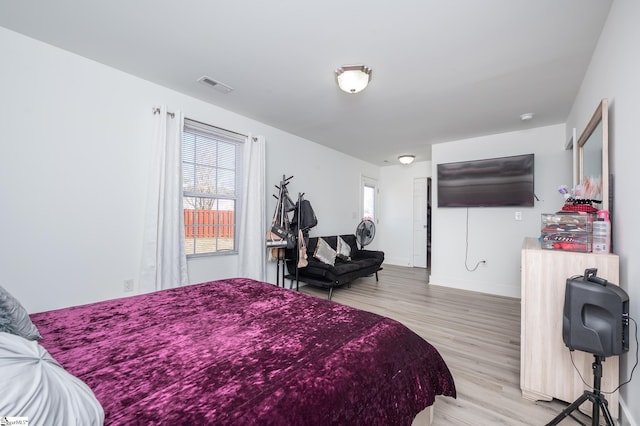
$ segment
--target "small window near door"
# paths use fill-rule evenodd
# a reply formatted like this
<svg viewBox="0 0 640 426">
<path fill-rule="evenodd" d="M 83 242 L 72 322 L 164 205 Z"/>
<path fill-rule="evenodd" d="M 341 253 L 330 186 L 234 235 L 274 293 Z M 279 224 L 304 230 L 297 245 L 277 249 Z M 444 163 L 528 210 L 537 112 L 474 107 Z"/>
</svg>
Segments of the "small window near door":
<svg viewBox="0 0 640 426">
<path fill-rule="evenodd" d="M 377 223 L 376 218 L 376 206 L 377 186 L 377 182 L 370 178 L 362 177 L 362 219 L 367 219 L 371 220 L 375 223 Z"/>
</svg>

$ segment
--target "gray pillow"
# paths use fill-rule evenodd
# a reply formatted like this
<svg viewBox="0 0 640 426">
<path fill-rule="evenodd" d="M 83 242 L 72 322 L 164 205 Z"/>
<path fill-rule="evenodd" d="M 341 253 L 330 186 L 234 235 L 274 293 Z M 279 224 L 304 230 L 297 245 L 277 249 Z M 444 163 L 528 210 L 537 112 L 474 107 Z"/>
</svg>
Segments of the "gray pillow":
<svg viewBox="0 0 640 426">
<path fill-rule="evenodd" d="M 0 415 L 14 417 L 26 417 L 34 424 L 91 426 L 104 424 L 104 410 L 89 387 L 83 382 L 63 369 L 47 351 L 35 341 L 28 340 L 10 333 L 0 332 L 0 376 L 2 380 L 2 391 L 0 395 Z"/>
<path fill-rule="evenodd" d="M 8 292 L 0 285 L 0 331 L 14 334 L 30 340 L 38 340 L 42 338 L 38 330 L 31 320 L 27 312 L 19 302 Z"/>
<path fill-rule="evenodd" d="M 337 254 L 335 250 L 322 238 L 318 238 L 317 244 L 314 253 L 314 257 L 324 263 L 333 266 L 335 265 L 336 254 Z"/>
</svg>

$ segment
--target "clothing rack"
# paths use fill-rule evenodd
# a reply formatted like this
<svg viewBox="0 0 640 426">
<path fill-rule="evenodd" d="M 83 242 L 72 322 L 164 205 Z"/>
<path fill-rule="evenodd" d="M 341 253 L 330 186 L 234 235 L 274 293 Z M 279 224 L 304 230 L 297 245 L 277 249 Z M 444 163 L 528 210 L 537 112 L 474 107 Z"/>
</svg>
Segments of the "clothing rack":
<svg viewBox="0 0 640 426">
<path fill-rule="evenodd" d="M 300 251 L 300 244 L 302 243 L 306 250 L 306 242 L 303 240 L 308 237 L 308 230 L 306 230 L 306 236 L 304 229 L 302 232 L 303 242 L 300 241 L 300 230 L 301 210 L 304 193 L 298 193 L 298 200 L 296 204 L 297 216 L 296 236 L 297 240 L 295 250 L 295 255 L 294 259 L 295 263 L 295 269 L 296 291 L 299 291 L 299 273 Z M 290 290 L 292 286 L 294 281 L 291 281 Z"/>
<path fill-rule="evenodd" d="M 309 202 L 304 199 L 304 193 L 299 192 L 297 201 L 295 205 L 289 196 L 287 187 L 293 176 L 287 178 L 284 174 L 279 185 L 275 185 L 279 195 L 273 195 L 277 202 L 275 211 L 273 216 L 271 229 L 267 234 L 267 246 L 276 251 L 277 270 L 276 285 L 280 285 L 280 268 L 282 264 L 282 284 L 285 288 L 285 278 L 291 279 L 290 290 L 293 286 L 293 278 L 296 282 L 296 291 L 299 291 L 299 267 L 306 267 L 306 241 L 308 241 L 309 229 L 317 225 L 317 219 Z M 289 216 L 291 211 L 295 212 L 293 224 Z M 288 268 L 288 262 L 295 262 L 295 267 Z"/>
<path fill-rule="evenodd" d="M 285 286 L 284 278 L 286 266 L 286 248 L 292 245 L 297 246 L 295 239 L 291 229 L 291 223 L 288 214 L 288 212 L 295 208 L 293 203 L 288 194 L 287 186 L 293 176 L 287 178 L 284 174 L 279 184 L 274 186 L 278 189 L 278 195 L 273 195 L 277 202 L 275 211 L 273 216 L 271 228 L 267 235 L 267 247 L 276 251 L 276 260 L 277 264 L 276 279 L 276 285 L 280 287 L 280 277 L 281 275 L 280 268 L 282 264 L 282 285 Z M 274 239 L 274 235 L 280 239 Z"/>
<path fill-rule="evenodd" d="M 317 225 L 317 219 L 309 201 L 304 199 L 305 193 L 298 193 L 298 199 L 296 205 L 296 214 L 294 217 L 293 229 L 297 238 L 295 250 L 295 254 L 290 257 L 289 261 L 295 261 L 295 273 L 291 273 L 286 277 L 291 280 L 290 289 L 292 288 L 294 278 L 296 283 L 296 291 L 299 291 L 299 268 L 307 266 L 307 244 L 309 237 L 309 230 Z M 303 259 L 301 255 L 305 257 Z"/>
</svg>

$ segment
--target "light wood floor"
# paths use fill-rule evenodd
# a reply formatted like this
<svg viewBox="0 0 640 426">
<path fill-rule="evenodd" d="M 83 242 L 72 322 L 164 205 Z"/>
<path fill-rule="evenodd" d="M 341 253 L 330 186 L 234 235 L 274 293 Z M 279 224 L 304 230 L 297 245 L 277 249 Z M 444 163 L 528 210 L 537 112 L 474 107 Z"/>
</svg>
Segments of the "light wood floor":
<svg viewBox="0 0 640 426">
<path fill-rule="evenodd" d="M 533 402 L 522 399 L 519 384 L 520 346 L 520 299 L 488 295 L 427 284 L 427 269 L 385 265 L 377 283 L 374 276 L 360 279 L 352 283 L 351 288 L 343 287 L 334 290 L 332 300 L 341 303 L 386 316 L 402 322 L 437 348 L 447 363 L 454 377 L 458 398 L 438 397 L 435 406 L 434 426 L 467 425 L 477 426 L 492 425 L 544 425 L 561 412 L 568 404 L 557 401 L 547 402 Z M 329 295 L 327 290 L 304 285 L 299 291 L 325 298 Z M 570 418 L 566 418 L 560 425 L 579 424 Z M 588 417 L 576 414 L 586 424 L 591 424 Z"/>
</svg>

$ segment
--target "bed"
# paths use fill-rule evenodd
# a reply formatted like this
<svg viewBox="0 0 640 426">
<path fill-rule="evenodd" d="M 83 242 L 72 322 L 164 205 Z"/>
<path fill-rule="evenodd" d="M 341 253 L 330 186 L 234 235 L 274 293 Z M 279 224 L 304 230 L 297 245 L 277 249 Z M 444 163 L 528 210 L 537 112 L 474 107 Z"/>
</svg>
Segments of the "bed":
<svg viewBox="0 0 640 426">
<path fill-rule="evenodd" d="M 103 408 L 106 425 L 212 424 L 219 425 L 340 425 L 355 424 L 378 425 L 410 425 L 417 413 L 434 403 L 436 395 L 456 397 L 455 385 L 447 365 L 433 346 L 396 321 L 329 301 L 248 279 L 237 278 L 206 283 L 35 314 L 29 316 L 42 336 L 40 343 L 68 372 L 88 385 Z"/>
</svg>

